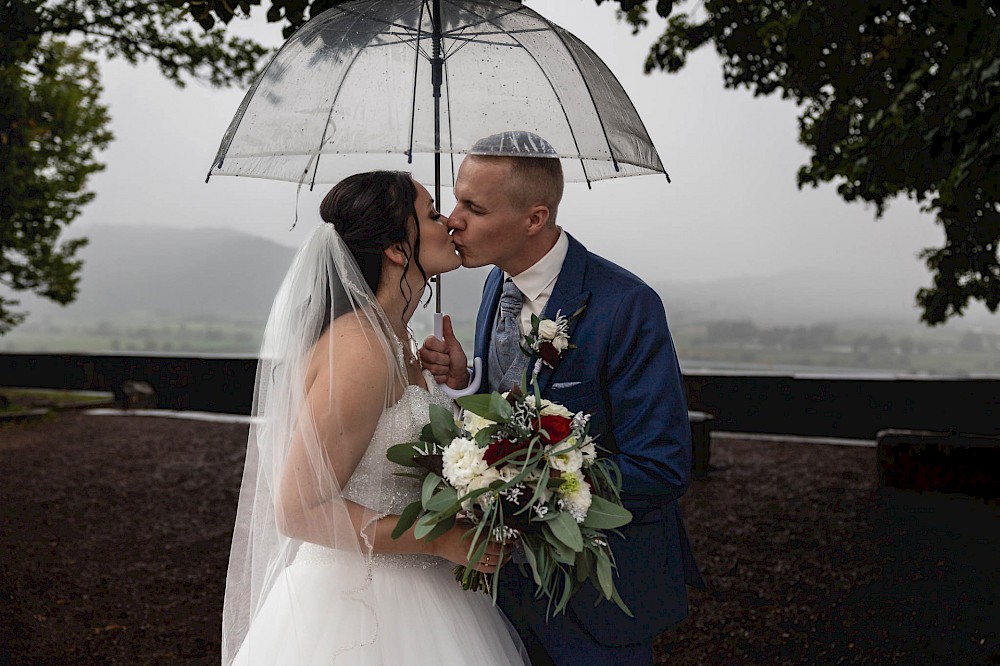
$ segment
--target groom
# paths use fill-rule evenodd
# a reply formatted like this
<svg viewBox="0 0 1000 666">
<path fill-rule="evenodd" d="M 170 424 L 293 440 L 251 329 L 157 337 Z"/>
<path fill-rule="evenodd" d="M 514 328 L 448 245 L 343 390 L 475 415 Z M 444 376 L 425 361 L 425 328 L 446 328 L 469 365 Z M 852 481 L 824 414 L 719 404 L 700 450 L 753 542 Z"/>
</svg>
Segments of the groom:
<svg viewBox="0 0 1000 666">
<path fill-rule="evenodd" d="M 485 359 L 483 390 L 507 391 L 535 364 L 518 349 L 522 334 L 529 329 L 532 314 L 549 319 L 583 310 L 570 324 L 570 344 L 553 369 L 543 365 L 538 378 L 541 395 L 572 410 L 591 413 L 591 433 L 613 456 L 622 471 L 622 498 L 634 518 L 611 543 L 618 570 L 617 589 L 635 617 L 630 619 L 610 600 L 593 605 L 600 595 L 592 585 L 584 585 L 563 614 L 546 619 L 546 601 L 535 599 L 533 580 L 512 563 L 501 569 L 500 605 L 522 637 L 535 664 L 618 666 L 653 663 L 652 638 L 687 616 L 686 584 L 702 585 L 676 501 L 688 488 L 691 463 L 690 429 L 681 375 L 661 301 L 649 286 L 622 268 L 590 252 L 555 223 L 564 185 L 560 161 L 547 141 L 529 132 L 505 132 L 479 141 L 461 165 L 455 185 L 456 206 L 448 223 L 465 267 L 495 266 L 486 281 L 476 326 L 475 355 Z M 468 385 L 467 359 L 446 318 L 444 341 L 429 336 L 420 353 L 424 365 L 440 382 L 459 389 Z M 513 151 L 526 157 L 508 157 Z"/>
</svg>

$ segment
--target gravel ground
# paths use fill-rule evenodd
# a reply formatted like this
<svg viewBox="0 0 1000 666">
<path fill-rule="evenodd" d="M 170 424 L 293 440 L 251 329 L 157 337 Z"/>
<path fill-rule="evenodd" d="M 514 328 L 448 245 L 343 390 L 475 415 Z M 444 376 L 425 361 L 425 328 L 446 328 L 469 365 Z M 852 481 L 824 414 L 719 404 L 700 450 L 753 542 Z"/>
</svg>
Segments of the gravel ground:
<svg viewBox="0 0 1000 666">
<path fill-rule="evenodd" d="M 712 462 L 720 468 L 708 479 L 695 482 L 682 501 L 689 533 L 710 589 L 692 592 L 690 618 L 658 639 L 658 664 L 1000 664 L 997 551 L 1000 547 L 1000 505 L 960 496 L 919 495 L 878 490 L 874 449 L 725 439 L 713 442 Z M 66 411 L 39 423 L 0 425 L 0 664 L 217 664 L 224 579 L 245 446 L 246 426 L 159 418 L 91 416 Z"/>
</svg>

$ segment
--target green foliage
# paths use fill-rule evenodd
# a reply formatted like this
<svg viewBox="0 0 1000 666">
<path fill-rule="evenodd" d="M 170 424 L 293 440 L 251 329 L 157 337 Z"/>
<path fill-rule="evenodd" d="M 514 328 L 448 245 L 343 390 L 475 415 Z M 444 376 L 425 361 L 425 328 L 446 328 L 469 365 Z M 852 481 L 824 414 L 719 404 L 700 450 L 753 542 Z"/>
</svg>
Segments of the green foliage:
<svg viewBox="0 0 1000 666">
<path fill-rule="evenodd" d="M 76 297 L 82 263 L 75 254 L 87 242 L 83 239 L 60 241 L 59 236 L 95 195 L 86 189 L 88 176 L 105 168 L 95 157 L 111 140 L 108 111 L 100 102 L 101 85 L 97 62 L 87 54 L 100 53 L 108 57 L 121 57 L 131 63 L 152 59 L 167 78 L 182 86 L 185 74 L 218 85 L 250 82 L 266 49 L 250 41 L 225 35 L 224 29 L 206 31 L 187 20 L 185 9 L 169 3 L 109 0 L 64 0 L 45 2 L 37 0 L 0 0 L 0 284 L 14 293 L 29 291 L 65 305 Z M 15 298 L 0 295 L 0 336 L 26 318 Z"/>
<path fill-rule="evenodd" d="M 995 4 L 989 0 L 935 2 L 868 0 L 835 1 L 705 0 L 671 16 L 673 2 L 656 2 L 657 14 L 670 16 L 666 30 L 653 45 L 646 62 L 646 72 L 660 68 L 674 73 L 684 67 L 688 54 L 711 41 L 723 60 L 724 82 L 729 87 L 745 86 L 757 95 L 781 94 L 801 105 L 800 141 L 812 151 L 812 159 L 797 173 L 799 186 L 835 181 L 843 200 L 873 203 L 880 217 L 890 199 L 900 195 L 915 199 L 936 216 L 946 235 L 944 247 L 927 249 L 922 255 L 933 274 L 933 285 L 917 292 L 924 322 L 933 325 L 962 314 L 971 299 L 981 301 L 994 313 L 1000 304 L 1000 25 Z M 646 2 L 619 0 L 625 17 L 637 30 L 646 24 Z"/>
<path fill-rule="evenodd" d="M 80 214 L 82 207 L 94 196 L 84 188 L 88 176 L 104 167 L 94 160 L 94 152 L 110 142 L 107 110 L 99 103 L 100 87 L 96 63 L 84 56 L 83 48 L 35 36 L 5 35 L 0 74 L 0 186 L 0 284 L 14 291 L 30 290 L 64 305 L 73 300 L 77 291 L 80 262 L 75 255 L 85 240 L 57 241 L 62 229 Z M 25 313 L 15 309 L 20 301 L 0 295 L 0 335 L 24 319 Z"/>
</svg>

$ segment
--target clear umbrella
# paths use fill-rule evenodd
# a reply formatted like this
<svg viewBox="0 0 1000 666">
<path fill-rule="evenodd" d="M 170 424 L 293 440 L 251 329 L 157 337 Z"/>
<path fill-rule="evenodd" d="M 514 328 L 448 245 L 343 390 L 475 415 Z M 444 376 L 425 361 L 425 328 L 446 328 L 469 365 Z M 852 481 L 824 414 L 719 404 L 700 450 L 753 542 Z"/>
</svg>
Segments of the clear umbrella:
<svg viewBox="0 0 1000 666">
<path fill-rule="evenodd" d="M 249 90 L 227 130 L 209 174 L 267 178 L 306 184 L 331 183 L 364 167 L 405 167 L 420 181 L 434 184 L 435 200 L 439 202 L 441 184 L 453 185 L 456 171 L 455 155 L 469 153 L 479 138 L 513 129 L 526 130 L 546 138 L 562 161 L 566 181 L 590 182 L 602 179 L 665 172 L 660 159 L 630 99 L 608 67 L 582 41 L 529 8 L 509 0 L 355 0 L 338 5 L 313 18 L 287 40 Z M 499 154 L 526 155 L 524 144 L 510 143 Z M 440 321 L 440 292 L 438 288 L 436 322 Z M 449 156 L 444 169 L 441 155 Z"/>
</svg>

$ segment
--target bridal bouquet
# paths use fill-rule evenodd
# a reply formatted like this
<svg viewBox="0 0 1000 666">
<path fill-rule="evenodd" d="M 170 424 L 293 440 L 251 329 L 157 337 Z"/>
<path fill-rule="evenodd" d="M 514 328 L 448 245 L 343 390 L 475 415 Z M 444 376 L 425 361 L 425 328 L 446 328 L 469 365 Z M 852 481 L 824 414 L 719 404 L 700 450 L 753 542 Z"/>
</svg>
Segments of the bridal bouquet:
<svg viewBox="0 0 1000 666">
<path fill-rule="evenodd" d="M 395 445 L 386 452 L 391 461 L 416 470 L 409 475 L 422 479 L 422 497 L 405 508 L 392 536 L 397 537 L 413 525 L 415 537 L 431 540 L 449 530 L 459 518 L 472 524 L 468 567 L 456 567 L 456 576 L 465 589 L 485 590 L 495 598 L 497 574 L 484 574 L 474 570 L 491 539 L 508 548 L 521 547 L 537 588 L 536 595 L 547 597 L 551 613 L 563 612 L 571 596 L 588 580 L 631 617 L 613 582 L 614 561 L 606 533 L 630 522 L 631 514 L 620 502 L 621 478 L 616 464 L 609 458 L 601 457 L 593 439 L 588 435 L 589 415 L 569 412 L 566 408 L 514 387 L 509 393 L 461 397 L 457 402 L 464 412 L 458 421 L 448 409 L 433 404 L 418 442 Z"/>
</svg>

